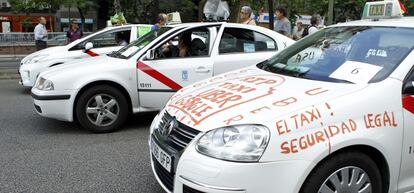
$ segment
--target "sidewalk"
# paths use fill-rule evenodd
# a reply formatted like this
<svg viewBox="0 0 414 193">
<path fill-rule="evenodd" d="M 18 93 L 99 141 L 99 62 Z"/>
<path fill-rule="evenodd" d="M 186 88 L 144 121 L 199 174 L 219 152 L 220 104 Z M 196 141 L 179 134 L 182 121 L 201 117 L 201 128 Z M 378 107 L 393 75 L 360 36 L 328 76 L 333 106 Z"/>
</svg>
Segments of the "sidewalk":
<svg viewBox="0 0 414 193">
<path fill-rule="evenodd" d="M 0 55 L 0 61 L 19 61 L 25 57 L 27 55 Z"/>
</svg>

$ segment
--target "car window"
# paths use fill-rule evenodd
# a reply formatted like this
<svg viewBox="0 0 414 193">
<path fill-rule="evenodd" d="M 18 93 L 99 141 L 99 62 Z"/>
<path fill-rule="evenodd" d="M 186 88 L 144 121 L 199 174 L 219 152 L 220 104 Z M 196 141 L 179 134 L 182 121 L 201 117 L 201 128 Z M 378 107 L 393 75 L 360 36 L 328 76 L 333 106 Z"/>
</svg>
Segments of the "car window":
<svg viewBox="0 0 414 193">
<path fill-rule="evenodd" d="M 255 50 L 256 52 L 261 51 L 276 51 L 278 50 L 277 43 L 271 38 L 265 35 L 258 32 L 254 32 L 255 46 Z"/>
<path fill-rule="evenodd" d="M 414 29 L 406 28 L 382 27 L 354 26 L 346 27 L 334 27 L 324 29 L 289 47 L 273 57 L 262 65 L 263 69 L 273 72 L 282 74 L 316 80 L 335 82 L 343 82 L 360 83 L 377 82 L 386 78 L 401 62 L 411 51 L 414 45 Z"/>
<path fill-rule="evenodd" d="M 115 36 L 120 37 L 128 44 L 130 40 L 130 32 L 131 32 L 130 28 L 123 28 L 125 29 L 121 29 L 109 31 L 92 37 L 82 42 L 81 42 L 70 49 L 71 50 L 79 50 L 84 49 L 86 43 L 90 42 L 93 43 L 93 48 L 100 48 L 117 46 L 121 45 L 120 40 L 121 39 L 116 39 Z"/>
<path fill-rule="evenodd" d="M 163 44 L 157 48 L 156 47 L 155 59 L 175 58 L 192 57 L 202 57 L 209 56 L 210 50 L 209 51 L 210 45 L 209 47 L 210 41 L 210 32 L 208 27 L 201 27 L 203 28 L 198 28 L 187 30 L 173 37 L 168 40 Z"/>
<path fill-rule="evenodd" d="M 275 41 L 271 38 L 267 36 L 260 33 L 245 29 L 237 28 L 225 28 L 220 42 L 219 49 L 219 54 L 236 53 L 249 53 L 263 51 L 274 51 L 278 49 Z"/>
<path fill-rule="evenodd" d="M 119 50 L 108 55 L 111 57 L 119 58 L 123 59 L 127 59 L 133 56 L 146 46 L 157 39 L 157 38 L 161 36 L 168 31 L 172 29 L 171 27 L 162 27 L 156 30 L 153 30 L 140 37 L 136 40 L 125 46 Z"/>
</svg>

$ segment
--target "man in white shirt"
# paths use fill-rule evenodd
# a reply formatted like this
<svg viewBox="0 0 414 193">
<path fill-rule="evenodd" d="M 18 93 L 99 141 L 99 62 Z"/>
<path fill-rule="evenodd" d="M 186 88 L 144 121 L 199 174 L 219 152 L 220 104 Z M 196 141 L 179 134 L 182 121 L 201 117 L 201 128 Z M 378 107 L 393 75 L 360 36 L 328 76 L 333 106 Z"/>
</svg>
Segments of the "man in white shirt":
<svg viewBox="0 0 414 193">
<path fill-rule="evenodd" d="M 47 47 L 47 41 L 48 37 L 47 30 L 45 24 L 46 26 L 46 20 L 44 17 L 40 17 L 39 22 L 39 23 L 34 29 L 34 33 L 36 49 L 39 50 L 43 49 Z"/>
</svg>

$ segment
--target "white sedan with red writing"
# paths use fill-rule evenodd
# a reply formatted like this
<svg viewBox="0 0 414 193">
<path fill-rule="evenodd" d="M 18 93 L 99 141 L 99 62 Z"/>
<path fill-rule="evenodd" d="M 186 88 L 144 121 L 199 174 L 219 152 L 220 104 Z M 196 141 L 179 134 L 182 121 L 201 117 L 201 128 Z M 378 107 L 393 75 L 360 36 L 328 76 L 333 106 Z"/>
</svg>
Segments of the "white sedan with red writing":
<svg viewBox="0 0 414 193">
<path fill-rule="evenodd" d="M 167 192 L 182 193 L 190 192 L 207 193 L 268 193 L 272 192 L 289 193 L 392 193 L 414 192 L 414 186 L 414 79 L 413 63 L 414 59 L 414 18 L 380 19 L 376 18 L 330 26 L 300 41 L 277 54 L 272 58 L 255 66 L 231 72 L 193 84 L 182 89 L 173 96 L 162 111 L 156 117 L 151 125 L 150 135 L 151 165 L 157 180 Z"/>
<path fill-rule="evenodd" d="M 153 111 L 159 111 L 173 94 L 182 87 L 201 80 L 232 70 L 252 65 L 265 60 L 294 42 L 294 41 L 282 35 L 263 27 L 228 23 L 186 23 L 167 27 L 152 31 L 116 52 L 55 67 L 41 74 L 32 90 L 32 95 L 36 112 L 42 116 L 67 121 L 78 121 L 83 127 L 95 132 L 108 132 L 119 128 L 126 119 L 128 114 Z"/>
</svg>

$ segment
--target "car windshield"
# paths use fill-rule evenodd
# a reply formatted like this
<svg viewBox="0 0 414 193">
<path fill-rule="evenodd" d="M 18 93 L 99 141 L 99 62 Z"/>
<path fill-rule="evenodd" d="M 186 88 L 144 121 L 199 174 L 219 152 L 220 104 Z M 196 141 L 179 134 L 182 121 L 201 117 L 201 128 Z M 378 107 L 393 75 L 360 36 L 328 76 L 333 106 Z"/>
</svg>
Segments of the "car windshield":
<svg viewBox="0 0 414 193">
<path fill-rule="evenodd" d="M 171 29 L 173 28 L 169 27 L 163 27 L 156 30 L 153 30 L 149 32 L 143 36 L 132 42 L 126 46 L 117 51 L 113 52 L 110 54 L 108 54 L 108 56 L 117 58 L 126 59 L 127 59 L 134 55 L 143 48 L 158 37 L 160 36 Z"/>
<path fill-rule="evenodd" d="M 369 83 L 381 81 L 387 77 L 403 60 L 413 49 L 414 41 L 414 29 L 407 28 L 385 27 L 350 26 L 346 27 L 332 27 L 323 29 L 316 33 L 302 40 L 280 52 L 270 59 L 258 65 L 261 69 L 275 73 L 302 78 L 322 81 L 352 83 Z"/>
</svg>

